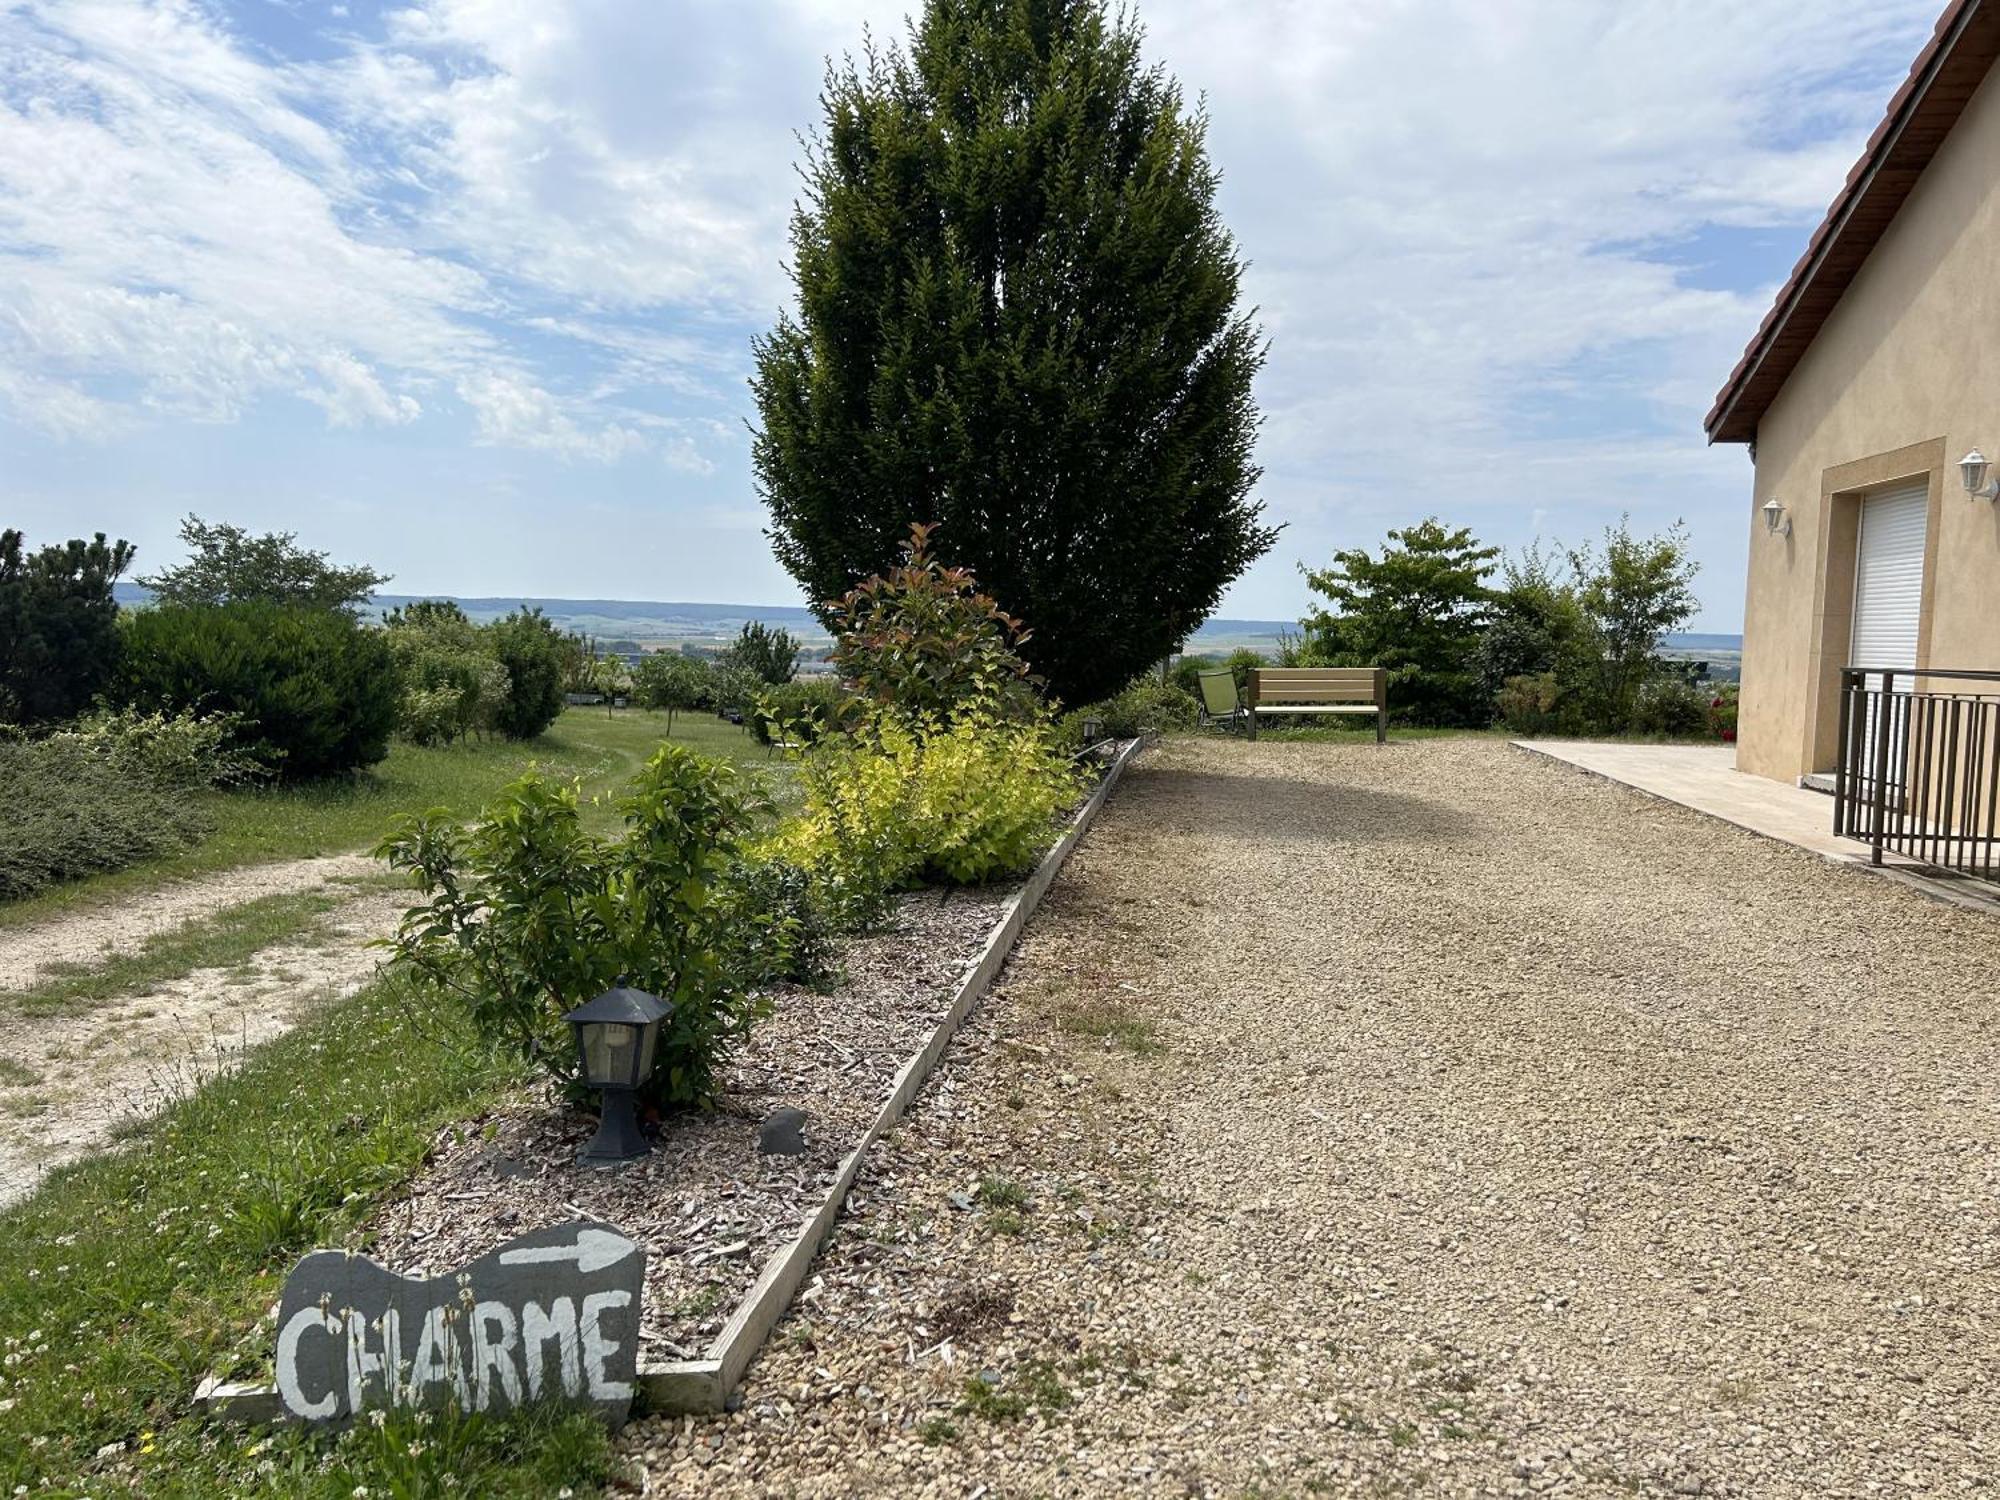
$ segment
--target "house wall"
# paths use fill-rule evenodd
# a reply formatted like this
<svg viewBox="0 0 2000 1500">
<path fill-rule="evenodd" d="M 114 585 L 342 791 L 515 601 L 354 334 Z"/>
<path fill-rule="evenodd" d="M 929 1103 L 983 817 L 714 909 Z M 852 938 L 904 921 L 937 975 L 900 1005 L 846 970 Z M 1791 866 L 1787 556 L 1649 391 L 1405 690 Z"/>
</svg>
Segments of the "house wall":
<svg viewBox="0 0 2000 1500">
<path fill-rule="evenodd" d="M 2000 504 L 1965 495 L 1956 460 L 1975 446 L 2000 463 L 2000 68 L 1985 81 L 1759 425 L 1751 515 L 1738 767 L 1783 781 L 1833 766 L 1838 744 L 1838 671 L 1845 661 L 1851 623 L 1855 543 L 1860 501 L 1871 489 L 1924 474 L 1932 481 L 1919 666 L 2000 669 Z M 1775 495 L 1794 522 L 1790 538 L 1767 534 L 1760 507 Z"/>
</svg>

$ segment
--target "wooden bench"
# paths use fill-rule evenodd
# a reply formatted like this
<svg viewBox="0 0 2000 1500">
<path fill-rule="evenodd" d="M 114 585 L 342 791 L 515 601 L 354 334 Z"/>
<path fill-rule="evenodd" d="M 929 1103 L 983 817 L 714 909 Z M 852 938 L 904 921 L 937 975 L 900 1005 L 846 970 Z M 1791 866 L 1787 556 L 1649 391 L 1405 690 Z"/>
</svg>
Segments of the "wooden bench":
<svg viewBox="0 0 2000 1500">
<path fill-rule="evenodd" d="M 1259 715 L 1374 714 L 1378 744 L 1386 741 L 1386 672 L 1380 668 L 1260 668 L 1252 670 L 1246 705 L 1250 738 L 1255 738 Z"/>
</svg>

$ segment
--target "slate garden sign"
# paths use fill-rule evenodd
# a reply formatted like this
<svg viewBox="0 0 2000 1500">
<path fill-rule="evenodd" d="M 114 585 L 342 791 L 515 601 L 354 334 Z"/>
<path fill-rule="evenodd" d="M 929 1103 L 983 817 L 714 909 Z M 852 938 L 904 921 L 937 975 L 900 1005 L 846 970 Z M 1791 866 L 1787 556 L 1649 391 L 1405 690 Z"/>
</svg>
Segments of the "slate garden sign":
<svg viewBox="0 0 2000 1500">
<path fill-rule="evenodd" d="M 552 1402 L 593 1408 L 615 1429 L 627 1417 L 635 1383 L 644 1253 L 639 1245 L 607 1224 L 575 1221 L 523 1235 L 452 1273 L 436 1277 L 405 1277 L 353 1252 L 320 1249 L 304 1256 L 287 1279 L 279 1309 L 276 1373 L 280 1401 L 288 1418 L 314 1425 L 343 1424 L 368 1411 L 395 1407 L 435 1408 L 454 1403 L 467 1412 L 503 1412 L 529 1403 Z"/>
</svg>

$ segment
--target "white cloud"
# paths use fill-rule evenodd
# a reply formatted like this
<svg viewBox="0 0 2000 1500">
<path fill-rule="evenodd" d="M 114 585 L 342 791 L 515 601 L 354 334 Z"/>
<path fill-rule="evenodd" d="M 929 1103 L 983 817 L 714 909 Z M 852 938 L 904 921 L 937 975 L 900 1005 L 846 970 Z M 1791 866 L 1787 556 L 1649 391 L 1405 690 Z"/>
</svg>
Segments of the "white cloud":
<svg viewBox="0 0 2000 1500">
<path fill-rule="evenodd" d="M 565 458 L 584 458 L 608 463 L 645 447 L 645 437 L 630 428 L 608 423 L 589 428 L 581 427 L 548 392 L 521 378 L 494 372 L 467 376 L 458 383 L 457 392 L 476 415 L 480 441 L 544 451 Z"/>
<path fill-rule="evenodd" d="M 1719 619 L 1734 616 L 1747 468 L 1737 453 L 1704 449 L 1699 418 L 1768 304 L 1769 288 L 1721 292 L 1689 284 L 1662 251 L 1710 226 L 1775 226 L 1801 249 L 1933 18 L 1932 0 L 1855 7 L 1832 0 L 1691 0 L 1668 7 L 1562 0 L 1381 0 L 1337 7 L 1287 0 L 1255 6 L 1146 5 L 1151 51 L 1210 104 L 1224 215 L 1253 265 L 1245 281 L 1274 345 L 1259 391 L 1267 413 L 1264 492 L 1292 529 L 1239 595 L 1287 597 L 1294 559 L 1378 539 L 1384 525 L 1436 510 L 1514 542 L 1544 529 L 1575 539 L 1629 507 L 1646 526 L 1687 514 L 1710 545 L 1709 599 Z"/>
<path fill-rule="evenodd" d="M 824 56 L 903 33 L 903 0 L 695 0 L 625 7 L 572 0 L 419 0 L 375 23 L 342 18 L 291 52 L 195 0 L 30 0 L 0 9 L 0 410 L 53 435 L 121 443 L 164 421 L 247 422 L 272 398 L 314 403 L 333 429 L 395 428 L 577 462 L 746 491 L 747 339 L 782 303 L 798 131 L 813 129 Z M 1263 381 L 1265 494 L 1293 531 L 1228 604 L 1233 613 L 1293 611 L 1296 562 L 1435 509 L 1514 540 L 1545 528 L 1571 537 L 1630 506 L 1644 525 L 1688 513 L 1715 561 L 1717 617 L 1731 615 L 1747 472 L 1736 455 L 1703 450 L 1698 418 L 1764 309 L 1768 289 L 1705 290 L 1668 262 L 1668 249 L 1718 225 L 1804 240 L 1930 24 L 1936 0 L 1691 0 L 1651 7 L 1610 0 L 1141 1 L 1150 54 L 1209 101 L 1224 213 L 1252 264 L 1245 286 L 1274 345 Z"/>
</svg>

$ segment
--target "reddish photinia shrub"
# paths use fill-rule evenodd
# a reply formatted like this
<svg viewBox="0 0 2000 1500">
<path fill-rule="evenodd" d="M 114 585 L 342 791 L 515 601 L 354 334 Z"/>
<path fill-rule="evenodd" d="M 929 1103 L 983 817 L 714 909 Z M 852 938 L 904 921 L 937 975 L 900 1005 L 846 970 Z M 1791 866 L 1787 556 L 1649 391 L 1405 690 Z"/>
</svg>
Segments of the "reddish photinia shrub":
<svg viewBox="0 0 2000 1500">
<path fill-rule="evenodd" d="M 970 569 L 944 566 L 929 550 L 936 524 L 913 523 L 901 566 L 868 579 L 824 609 L 837 641 L 832 662 L 858 694 L 915 716 L 949 717 L 975 697 L 1031 697 L 1027 690 L 1038 682 L 1017 650 L 1032 633 L 980 590 Z"/>
</svg>

